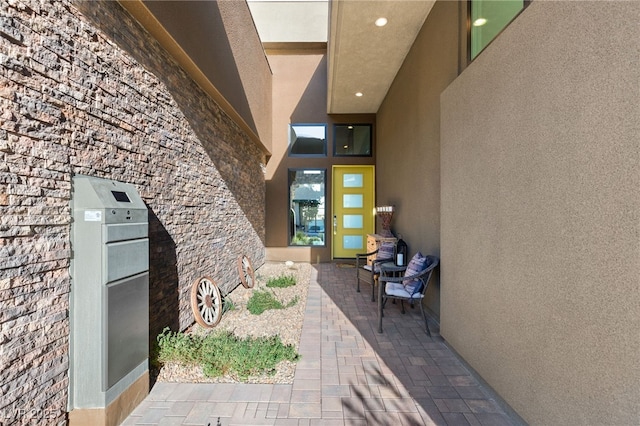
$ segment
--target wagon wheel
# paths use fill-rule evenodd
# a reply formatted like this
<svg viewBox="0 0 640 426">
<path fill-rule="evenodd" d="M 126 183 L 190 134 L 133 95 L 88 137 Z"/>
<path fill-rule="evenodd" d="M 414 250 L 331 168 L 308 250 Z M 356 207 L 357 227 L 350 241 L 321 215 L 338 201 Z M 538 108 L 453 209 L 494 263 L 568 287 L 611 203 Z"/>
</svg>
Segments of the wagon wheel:
<svg viewBox="0 0 640 426">
<path fill-rule="evenodd" d="M 222 297 L 219 289 L 211 278 L 204 276 L 197 279 L 193 284 L 191 290 L 191 305 L 196 322 L 202 326 L 207 328 L 211 328 L 215 326 L 220 322 L 222 314 Z"/>
<path fill-rule="evenodd" d="M 255 281 L 255 277 L 253 268 L 249 259 L 247 256 L 243 255 L 238 258 L 238 267 L 239 273 L 241 280 L 242 285 L 246 288 L 253 288 Z"/>
</svg>

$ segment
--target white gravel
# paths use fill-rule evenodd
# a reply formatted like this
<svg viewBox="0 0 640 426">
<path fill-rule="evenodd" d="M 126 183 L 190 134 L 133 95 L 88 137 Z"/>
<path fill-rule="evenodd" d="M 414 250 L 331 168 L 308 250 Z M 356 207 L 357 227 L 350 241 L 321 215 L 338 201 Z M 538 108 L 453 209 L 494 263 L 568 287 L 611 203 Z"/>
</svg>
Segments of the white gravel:
<svg viewBox="0 0 640 426">
<path fill-rule="evenodd" d="M 195 324 L 188 332 L 201 334 L 223 330 L 232 332 L 239 337 L 264 337 L 278 335 L 284 344 L 291 344 L 298 350 L 304 316 L 312 266 L 306 263 L 297 263 L 290 267 L 283 263 L 272 263 L 268 262 L 255 271 L 256 282 L 253 288 L 247 289 L 240 285 L 226 296 L 231 299 L 235 309 L 224 313 L 219 324 L 210 330 Z M 231 375 L 214 378 L 205 377 L 200 367 L 183 366 L 168 362 L 161 369 L 156 381 L 165 382 L 191 382 L 232 383 L 241 382 L 238 377 Z M 259 315 L 253 315 L 245 307 L 254 290 L 263 290 L 272 291 L 280 302 L 285 305 L 297 297 L 298 301 L 291 307 L 280 310 L 268 310 Z M 295 363 L 284 361 L 278 364 L 275 374 L 250 377 L 242 382 L 250 383 L 291 384 L 295 373 Z M 267 288 L 266 284 L 269 278 L 289 275 L 296 276 L 296 285 L 285 288 Z"/>
</svg>

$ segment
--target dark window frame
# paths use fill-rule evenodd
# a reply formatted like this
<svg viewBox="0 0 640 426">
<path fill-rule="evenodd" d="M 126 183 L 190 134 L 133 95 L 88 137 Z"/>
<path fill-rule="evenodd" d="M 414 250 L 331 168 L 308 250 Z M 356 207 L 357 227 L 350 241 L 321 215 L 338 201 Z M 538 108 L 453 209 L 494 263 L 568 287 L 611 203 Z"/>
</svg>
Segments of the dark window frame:
<svg viewBox="0 0 640 426">
<path fill-rule="evenodd" d="M 327 168 L 319 167 L 294 167 L 287 169 L 288 179 L 287 194 L 287 206 L 288 216 L 287 220 L 288 240 L 288 247 L 327 247 L 328 243 L 327 226 L 327 199 L 328 195 L 327 190 L 327 183 L 328 179 L 327 174 Z M 292 207 L 293 201 L 291 198 L 292 172 L 303 172 L 306 171 L 315 171 L 323 173 L 323 179 L 322 183 L 323 187 L 324 207 L 324 217 L 323 221 L 324 227 L 324 233 L 323 244 L 292 244 L 297 231 L 295 220 L 295 216 L 292 216 Z"/>
<path fill-rule="evenodd" d="M 364 158 L 373 156 L 373 124 L 369 123 L 334 123 L 333 128 L 333 156 L 336 157 L 364 157 Z M 369 154 L 338 154 L 338 145 L 337 130 L 338 126 L 360 126 L 369 128 Z"/>
</svg>

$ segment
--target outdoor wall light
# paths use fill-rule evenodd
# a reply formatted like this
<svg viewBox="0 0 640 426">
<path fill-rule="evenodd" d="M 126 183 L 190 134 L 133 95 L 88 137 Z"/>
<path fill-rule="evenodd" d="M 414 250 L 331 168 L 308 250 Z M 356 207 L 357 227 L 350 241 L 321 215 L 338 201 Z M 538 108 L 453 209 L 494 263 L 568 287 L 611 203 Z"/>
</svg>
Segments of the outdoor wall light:
<svg viewBox="0 0 640 426">
<path fill-rule="evenodd" d="M 473 22 L 473 26 L 477 27 L 485 25 L 487 23 L 487 19 L 483 18 L 478 18 Z"/>
<path fill-rule="evenodd" d="M 357 97 L 362 97 L 363 95 L 363 93 L 361 92 L 356 92 L 355 95 Z"/>
</svg>

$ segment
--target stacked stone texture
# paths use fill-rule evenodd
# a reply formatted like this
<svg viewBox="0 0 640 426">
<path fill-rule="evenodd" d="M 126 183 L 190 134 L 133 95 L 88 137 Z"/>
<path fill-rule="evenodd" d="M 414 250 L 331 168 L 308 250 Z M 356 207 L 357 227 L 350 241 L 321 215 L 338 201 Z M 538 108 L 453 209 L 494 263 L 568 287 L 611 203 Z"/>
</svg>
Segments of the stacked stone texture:
<svg viewBox="0 0 640 426">
<path fill-rule="evenodd" d="M 226 294 L 238 285 L 237 257 L 246 253 L 256 267 L 264 262 L 264 229 L 265 183 L 261 165 L 266 161 L 260 148 L 174 63 L 164 50 L 115 2 L 88 2 L 12 0 L 0 2 L 0 212 L 0 424 L 60 424 L 66 421 L 69 361 L 69 291 L 73 283 L 68 272 L 72 250 L 70 238 L 71 217 L 70 202 L 72 176 L 78 173 L 133 183 L 149 207 L 150 269 L 150 342 L 166 326 L 182 330 L 194 322 L 189 300 L 191 283 L 199 276 L 210 275 Z"/>
</svg>

